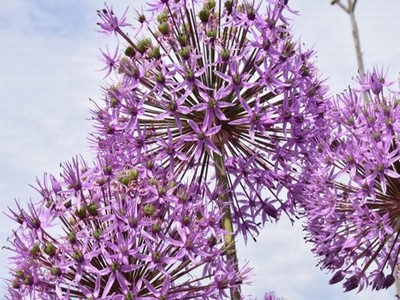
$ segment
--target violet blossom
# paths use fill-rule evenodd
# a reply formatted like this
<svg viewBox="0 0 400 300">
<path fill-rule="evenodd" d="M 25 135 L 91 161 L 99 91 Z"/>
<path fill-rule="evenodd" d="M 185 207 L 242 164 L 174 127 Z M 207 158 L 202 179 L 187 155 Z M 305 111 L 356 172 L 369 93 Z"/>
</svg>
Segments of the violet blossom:
<svg viewBox="0 0 400 300">
<path fill-rule="evenodd" d="M 226 202 L 235 220 L 233 233 L 242 233 L 245 238 L 257 235 L 262 224 L 269 220 L 277 220 L 283 211 L 291 214 L 295 200 L 288 192 L 296 181 L 303 162 L 308 156 L 308 149 L 313 147 L 319 127 L 326 89 L 321 82 L 313 62 L 313 51 L 301 49 L 292 39 L 286 14 L 292 12 L 285 1 L 226 1 L 202 0 L 193 2 L 178 0 L 174 1 L 154 1 L 150 4 L 150 15 L 136 17 L 140 21 L 115 33 L 121 37 L 119 48 L 125 50 L 117 71 L 110 75 L 114 82 L 105 91 L 103 104 L 92 112 L 96 130 L 92 136 L 93 147 L 103 152 L 113 152 L 116 146 L 121 154 L 131 151 L 131 145 L 137 143 L 139 132 L 147 131 L 135 153 L 162 158 L 163 166 L 174 165 L 177 179 L 200 185 L 210 181 L 220 185 L 221 195 L 219 202 Z M 237 170 L 231 167 L 243 163 L 246 167 L 238 181 Z M 140 20 L 150 20 L 147 31 Z M 145 38 L 137 38 L 138 29 Z M 115 32 L 112 21 L 109 32 Z M 223 179 L 216 181 L 219 172 Z"/>
<path fill-rule="evenodd" d="M 399 159 L 400 111 L 399 98 L 400 94 L 384 76 L 382 71 L 376 69 L 357 79 L 358 85 L 333 98 L 331 109 L 326 112 L 325 136 L 321 135 L 319 145 L 311 155 L 315 159 L 304 172 L 303 183 L 298 186 L 298 195 L 303 194 L 301 202 L 307 222 L 306 228 L 307 238 L 314 246 L 312 250 L 319 258 L 320 267 L 334 273 L 330 281 L 331 285 L 342 281 L 345 292 L 355 289 L 362 290 L 369 286 L 375 290 L 385 289 L 391 286 L 399 275 L 398 271 L 400 247 L 400 216 L 399 201 L 400 168 Z"/>
<path fill-rule="evenodd" d="M 179 299 L 195 298 L 218 299 L 230 289 L 248 281 L 249 268 L 245 267 L 239 270 L 235 263 L 226 259 L 223 244 L 223 231 L 218 224 L 222 216 L 220 208 L 211 203 L 202 185 L 190 186 L 177 182 L 169 169 L 165 169 L 155 162 L 143 161 L 138 157 L 122 164 L 100 156 L 98 161 L 91 168 L 81 159 L 75 159 L 70 163 L 63 164 L 62 178 L 58 180 L 51 174 L 40 185 L 39 189 L 46 189 L 46 196 L 39 201 L 29 203 L 27 210 L 19 206 L 17 210 L 11 208 L 9 216 L 20 225 L 10 237 L 10 249 L 13 253 L 10 259 L 11 278 L 8 299 Z"/>
</svg>

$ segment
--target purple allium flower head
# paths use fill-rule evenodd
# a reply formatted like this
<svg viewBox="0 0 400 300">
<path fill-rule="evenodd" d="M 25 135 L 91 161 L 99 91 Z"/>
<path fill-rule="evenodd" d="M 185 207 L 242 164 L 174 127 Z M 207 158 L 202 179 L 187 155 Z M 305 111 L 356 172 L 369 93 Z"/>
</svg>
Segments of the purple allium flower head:
<svg viewBox="0 0 400 300">
<path fill-rule="evenodd" d="M 292 40 L 286 13 L 291 12 L 286 1 L 225 1 L 203 0 L 194 2 L 158 0 L 150 4 L 150 16 L 139 15 L 137 25 L 142 35 L 146 33 L 141 20 L 149 20 L 148 38 L 138 39 L 134 34 L 120 30 L 116 32 L 125 40 L 118 47 L 126 49 L 120 60 L 116 54 L 105 62 L 107 72 L 117 66 L 112 85 L 105 89 L 104 103 L 93 112 L 96 130 L 92 138 L 94 148 L 102 152 L 119 153 L 124 156 L 132 150 L 132 145 L 137 145 L 135 155 L 146 155 L 162 158 L 162 164 L 175 166 L 175 178 L 200 185 L 211 180 L 220 185 L 222 201 L 228 202 L 236 221 L 236 231 L 246 234 L 258 233 L 259 223 L 277 219 L 283 210 L 290 212 L 293 208 L 293 197 L 286 198 L 287 191 L 294 185 L 303 160 L 308 158 L 308 150 L 315 143 L 314 135 L 318 134 L 325 92 L 325 88 L 320 81 L 313 63 L 313 51 L 300 49 Z M 113 17 L 109 25 L 102 23 L 102 27 L 115 27 Z M 103 22 L 108 19 L 102 14 Z"/>
<path fill-rule="evenodd" d="M 284 300 L 284 298 L 277 297 L 275 293 L 273 292 L 269 292 L 264 295 L 264 300 Z"/>
<path fill-rule="evenodd" d="M 382 71 L 375 69 L 365 76 L 358 78 L 359 87 L 351 88 L 333 99 L 330 112 L 326 113 L 325 136 L 321 136 L 320 143 L 312 155 L 315 159 L 304 172 L 304 184 L 299 189 L 299 195 L 302 188 L 304 193 L 301 201 L 307 221 L 308 240 L 314 244 L 313 252 L 320 257 L 320 266 L 335 273 L 329 283 L 343 282 L 345 292 L 356 288 L 360 290 L 369 286 L 376 290 L 387 288 L 394 283 L 400 250 L 400 192 L 399 188 L 400 180 L 400 146 L 399 142 L 400 130 L 400 117 L 399 92 L 391 89 Z M 366 96 L 368 100 L 362 100 Z"/>
<path fill-rule="evenodd" d="M 248 281 L 249 267 L 240 269 L 224 255 L 223 238 L 224 233 L 219 224 L 222 215 L 219 207 L 208 198 L 208 187 L 200 185 L 190 187 L 176 181 L 171 170 L 141 157 L 131 159 L 130 163 L 111 162 L 109 158 L 101 157 L 91 168 L 80 158 L 64 165 L 64 176 L 51 187 L 46 187 L 46 197 L 37 203 L 29 203 L 27 211 L 18 205 L 18 211 L 12 211 L 10 217 L 20 225 L 10 239 L 12 255 L 11 259 L 11 278 L 8 299 L 169 299 L 196 298 L 219 299 L 228 290 Z M 56 182 L 55 176 L 50 175 L 50 182 Z M 46 184 L 40 184 L 41 190 Z"/>
</svg>

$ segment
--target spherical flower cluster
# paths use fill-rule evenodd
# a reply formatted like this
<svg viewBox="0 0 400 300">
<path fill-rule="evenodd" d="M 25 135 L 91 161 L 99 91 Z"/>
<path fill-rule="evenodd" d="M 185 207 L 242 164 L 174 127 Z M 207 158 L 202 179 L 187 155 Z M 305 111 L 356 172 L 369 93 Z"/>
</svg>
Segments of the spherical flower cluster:
<svg viewBox="0 0 400 300">
<path fill-rule="evenodd" d="M 137 14 L 137 27 L 127 24 L 124 16 L 118 20 L 110 7 L 98 12 L 102 20 L 99 24 L 106 33 L 114 33 L 121 38 L 119 49 L 125 48 L 124 54 L 103 52 L 107 75 L 112 74 L 114 82 L 105 88 L 104 104 L 93 111 L 96 129 L 91 140 L 95 148 L 105 152 L 133 153 L 161 159 L 163 165 L 175 170 L 176 178 L 199 184 L 213 179 L 220 191 L 220 200 L 229 203 L 236 229 L 245 235 L 249 232 L 258 233 L 259 224 L 271 219 L 277 219 L 283 210 L 288 211 L 292 210 L 293 200 L 285 195 L 296 179 L 304 159 L 308 159 L 308 149 L 312 147 L 323 108 L 324 87 L 318 78 L 313 62 L 313 52 L 301 49 L 293 42 L 286 13 L 289 9 L 285 0 L 273 0 L 265 2 L 201 0 L 197 1 L 175 0 L 163 0 L 150 4 L 151 15 Z M 148 34 L 146 38 L 141 39 L 137 37 Z"/>
<path fill-rule="evenodd" d="M 46 176 L 43 182 L 39 182 L 37 189 L 43 197 L 39 203 L 29 203 L 27 210 L 20 207 L 16 210 L 11 209 L 10 217 L 20 225 L 10 238 L 12 254 L 11 260 L 11 278 L 8 299 L 156 299 L 223 299 L 228 291 L 247 280 L 249 269 L 245 268 L 239 272 L 233 262 L 226 259 L 223 244 L 223 232 L 220 227 L 221 210 L 211 201 L 215 194 L 206 186 L 194 185 L 188 186 L 175 180 L 174 176 L 153 161 L 144 161 L 138 158 L 122 165 L 108 158 L 102 158 L 90 169 L 82 159 L 75 159 L 63 165 L 62 179 L 58 182 L 53 175 Z"/>
<path fill-rule="evenodd" d="M 329 283 L 344 281 L 343 285 L 346 291 L 358 288 L 361 290 L 369 285 L 376 290 L 387 288 L 395 282 L 396 268 L 399 262 L 400 244 L 400 161 L 400 109 L 399 92 L 389 89 L 390 85 L 382 71 L 374 69 L 365 76 L 358 78 L 359 87 L 348 90 L 334 99 L 331 112 L 326 114 L 326 136 L 321 138 L 320 143 L 314 154 L 315 160 L 304 173 L 304 179 L 302 203 L 307 221 L 308 240 L 314 244 L 313 252 L 320 257 L 320 266 L 335 273 Z"/>
</svg>

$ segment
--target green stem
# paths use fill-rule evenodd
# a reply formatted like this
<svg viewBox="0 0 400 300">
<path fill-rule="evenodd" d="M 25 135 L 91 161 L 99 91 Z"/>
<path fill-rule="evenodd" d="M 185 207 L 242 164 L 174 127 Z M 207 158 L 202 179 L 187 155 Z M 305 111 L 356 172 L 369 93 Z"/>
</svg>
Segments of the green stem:
<svg viewBox="0 0 400 300">
<path fill-rule="evenodd" d="M 217 181 L 217 185 L 220 190 L 219 199 L 224 204 L 223 213 L 223 217 L 221 221 L 221 228 L 227 233 L 224 236 L 224 245 L 227 259 L 233 263 L 234 263 L 236 271 L 238 272 L 238 260 L 235 240 L 233 235 L 234 231 L 232 219 L 232 215 L 230 205 L 229 188 L 228 177 L 225 166 L 224 161 L 224 156 L 223 147 L 218 147 L 222 155 L 214 154 L 215 169 Z M 240 286 L 230 289 L 231 299 L 236 300 L 241 299 L 241 290 Z"/>
</svg>

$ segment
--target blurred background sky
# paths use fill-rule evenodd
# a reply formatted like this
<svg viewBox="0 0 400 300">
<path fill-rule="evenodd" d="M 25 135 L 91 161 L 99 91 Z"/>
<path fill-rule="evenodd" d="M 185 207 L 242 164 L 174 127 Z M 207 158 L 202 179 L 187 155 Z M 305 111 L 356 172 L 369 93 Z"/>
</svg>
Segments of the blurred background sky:
<svg viewBox="0 0 400 300">
<path fill-rule="evenodd" d="M 80 153 L 89 160 L 94 156 L 88 149 L 87 135 L 91 128 L 89 117 L 90 99 L 100 99 L 104 73 L 95 71 L 102 68 L 99 49 L 115 45 L 115 37 L 107 38 L 96 32 L 97 10 L 103 8 L 103 1 L 85 0 L 74 1 L 34 0 L 0 1 L 0 211 L 7 211 L 7 206 L 14 207 L 14 197 L 23 203 L 30 199 L 39 199 L 37 194 L 28 184 L 34 184 L 35 176 L 42 178 L 43 171 L 59 175 L 59 164 Z M 253 267 L 255 275 L 252 285 L 244 289 L 244 293 L 261 300 L 265 292 L 272 291 L 288 300 L 349 299 L 373 300 L 378 299 L 394 299 L 395 289 L 377 292 L 370 291 L 343 293 L 341 285 L 328 286 L 331 275 L 327 275 L 316 266 L 317 261 L 310 252 L 310 246 L 304 243 L 301 223 L 291 226 L 284 218 L 279 223 L 268 225 L 256 243 L 250 242 L 248 248 L 239 246 L 239 259 L 243 262 L 248 260 Z M 339 93 L 351 83 L 351 78 L 358 74 L 349 18 L 339 7 L 330 5 L 330 0 L 290 0 L 289 5 L 300 12 L 300 16 L 293 16 L 293 28 L 297 39 L 317 51 L 317 66 L 331 88 L 331 93 Z M 360 0 L 357 5 L 356 11 L 366 70 L 375 66 L 389 68 L 389 77 L 397 83 L 400 66 L 400 0 Z M 117 13 L 123 12 L 128 4 L 131 8 L 129 15 L 134 16 L 133 8 L 140 10 L 144 4 L 144 0 L 116 0 L 108 1 Z M 0 217 L 0 247 L 5 245 L 14 225 L 3 213 Z M 0 250 L 0 278 L 7 278 L 7 257 L 10 251 Z M 0 299 L 5 291 L 5 284 L 0 282 Z"/>
</svg>

